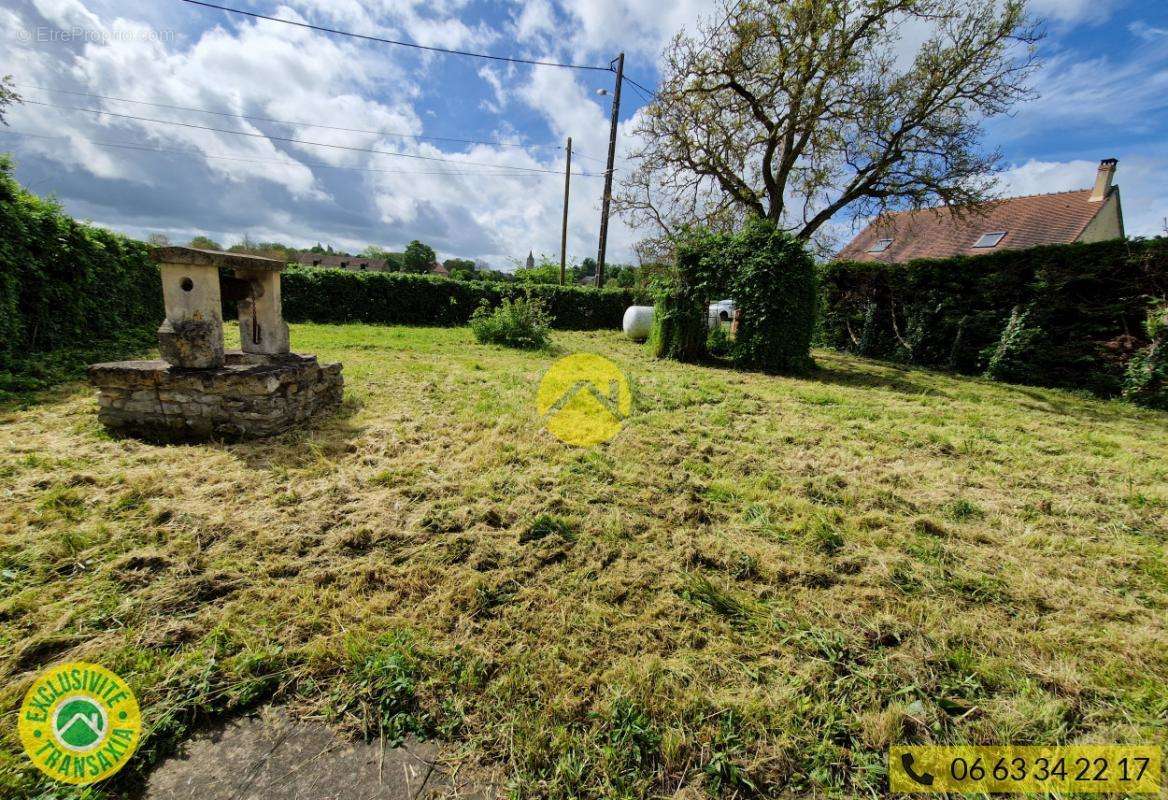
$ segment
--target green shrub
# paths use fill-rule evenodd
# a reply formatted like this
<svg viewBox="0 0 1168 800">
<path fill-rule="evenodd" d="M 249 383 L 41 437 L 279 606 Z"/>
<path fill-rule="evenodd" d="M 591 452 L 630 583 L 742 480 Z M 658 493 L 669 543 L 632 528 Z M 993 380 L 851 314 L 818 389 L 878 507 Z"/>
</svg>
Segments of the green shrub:
<svg viewBox="0 0 1168 800">
<path fill-rule="evenodd" d="M 1145 330 L 1152 343 L 1133 356 L 1129 362 L 1125 376 L 1123 394 L 1126 399 L 1155 409 L 1168 410 L 1168 303 L 1163 302 L 1154 306 L 1149 312 Z"/>
<path fill-rule="evenodd" d="M 783 373 L 803 373 L 812 367 L 810 348 L 815 329 L 818 303 L 814 262 L 800 241 L 764 220 L 752 220 L 738 233 L 724 239 L 718 255 L 720 271 L 729 277 L 729 292 L 739 313 L 739 324 L 731 355 L 736 364 L 743 367 Z"/>
<path fill-rule="evenodd" d="M 676 266 L 671 277 L 657 284 L 658 293 L 652 341 L 655 355 L 682 361 L 696 361 L 709 354 L 708 309 L 711 299 L 728 293 L 741 313 L 736 337 L 729 350 L 733 362 L 740 367 L 787 373 L 802 373 L 811 366 L 810 345 L 815 332 L 818 306 L 815 265 L 800 241 L 761 218 L 748 221 L 739 232 L 727 235 L 692 230 L 676 242 Z"/>
<path fill-rule="evenodd" d="M 285 317 L 291 322 L 311 322 L 326 323 L 359 322 L 379 324 L 454 326 L 467 324 L 475 310 L 485 301 L 492 307 L 500 305 L 505 298 L 517 299 L 529 296 L 542 302 L 556 328 L 573 330 L 620 329 L 625 309 L 643 300 L 643 293 L 620 289 L 599 289 L 585 287 L 525 286 L 494 282 L 467 282 L 433 276 L 402 273 L 376 273 L 291 267 L 283 273 L 283 298 Z"/>
<path fill-rule="evenodd" d="M 718 357 L 725 357 L 730 354 L 733 342 L 725 326 L 721 324 L 717 324 L 708 334 L 706 347 L 710 355 Z"/>
<path fill-rule="evenodd" d="M 987 356 L 987 367 L 984 376 L 994 380 L 1010 382 L 1025 382 L 1028 366 L 1025 355 L 1032 350 L 1043 334 L 1040 330 L 1026 325 L 1031 311 L 1015 308 L 1003 331 L 998 343 Z"/>
<path fill-rule="evenodd" d="M 1145 241 L 1117 241 L 1040 247 L 971 257 L 918 261 L 900 265 L 836 262 L 822 269 L 824 313 L 819 335 L 825 345 L 867 356 L 1046 386 L 1086 389 L 1105 396 L 1115 396 L 1124 389 L 1132 336 L 1141 332 L 1150 297 L 1163 297 L 1168 290 L 1168 238 Z"/>
<path fill-rule="evenodd" d="M 501 305 L 492 309 L 485 301 L 472 315 L 470 325 L 477 340 L 481 343 L 488 343 L 523 349 L 542 349 L 550 344 L 549 331 L 551 320 L 540 301 L 532 298 L 516 299 L 505 298 Z"/>
<path fill-rule="evenodd" d="M 27 193 L 11 176 L 11 160 L 0 155 L 0 394 L 32 390 L 74 374 L 87 361 L 122 357 L 149 342 L 164 314 L 159 271 L 149 258 L 147 245 L 74 221 L 55 203 Z"/>
<path fill-rule="evenodd" d="M 654 278 L 655 305 L 653 326 L 650 338 L 650 347 L 655 357 L 687 362 L 699 361 L 707 355 L 706 347 L 709 295 L 706 258 L 715 246 L 716 237 L 704 232 L 688 232 L 676 242 L 676 268 Z"/>
</svg>

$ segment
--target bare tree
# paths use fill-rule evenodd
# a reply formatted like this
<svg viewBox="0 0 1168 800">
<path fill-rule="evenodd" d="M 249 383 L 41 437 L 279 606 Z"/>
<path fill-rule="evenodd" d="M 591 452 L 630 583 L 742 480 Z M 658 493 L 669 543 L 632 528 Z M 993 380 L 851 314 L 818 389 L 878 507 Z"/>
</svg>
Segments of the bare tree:
<svg viewBox="0 0 1168 800">
<path fill-rule="evenodd" d="M 722 0 L 722 14 L 699 25 L 698 35 L 679 34 L 665 53 L 666 69 L 657 97 L 644 111 L 637 131 L 644 143 L 631 157 L 637 166 L 622 183 L 616 207 L 634 227 L 649 225 L 666 236 L 687 224 L 703 224 L 719 230 L 735 226 L 749 214 L 766 218 L 808 240 L 845 207 L 864 218 L 892 210 L 938 205 L 969 206 L 990 199 L 1000 154 L 980 149 L 981 123 L 1027 98 L 1041 32 L 1026 14 L 1025 0 L 743 0 Z M 909 33 L 925 39 L 916 48 L 906 48 Z"/>
<path fill-rule="evenodd" d="M 20 103 L 21 99 L 13 89 L 12 76 L 5 76 L 0 79 L 0 124 L 7 126 L 7 122 L 4 116 L 4 111 L 5 107 L 13 103 Z"/>
</svg>

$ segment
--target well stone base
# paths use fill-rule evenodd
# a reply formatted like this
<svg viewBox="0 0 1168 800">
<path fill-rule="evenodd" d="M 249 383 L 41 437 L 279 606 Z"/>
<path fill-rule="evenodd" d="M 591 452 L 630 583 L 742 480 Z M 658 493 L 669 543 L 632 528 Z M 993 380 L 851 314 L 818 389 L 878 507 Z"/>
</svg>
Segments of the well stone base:
<svg viewBox="0 0 1168 800">
<path fill-rule="evenodd" d="M 99 389 L 99 420 L 108 428 L 119 433 L 151 439 L 175 440 L 264 437 L 279 433 L 305 421 L 321 411 L 339 408 L 343 393 L 342 365 L 338 363 L 320 365 L 312 355 L 259 356 L 238 351 L 227 351 L 224 366 L 217 369 L 182 369 L 163 361 L 133 361 L 96 364 L 88 368 L 90 382 Z"/>
</svg>

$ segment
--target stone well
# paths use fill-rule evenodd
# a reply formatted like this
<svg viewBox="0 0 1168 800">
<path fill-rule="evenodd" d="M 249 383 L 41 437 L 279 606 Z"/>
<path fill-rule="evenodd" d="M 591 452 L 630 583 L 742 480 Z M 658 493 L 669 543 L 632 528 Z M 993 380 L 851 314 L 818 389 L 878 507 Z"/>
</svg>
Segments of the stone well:
<svg viewBox="0 0 1168 800">
<path fill-rule="evenodd" d="M 283 262 L 265 258 L 178 247 L 157 248 L 152 254 L 160 264 L 167 318 L 159 329 L 159 345 L 164 360 L 114 362 L 89 366 L 89 379 L 99 392 L 99 419 L 108 429 L 149 439 L 189 439 L 259 437 L 279 433 L 304 422 L 319 412 L 337 409 L 343 396 L 342 366 L 338 363 L 319 365 L 315 356 L 289 353 L 288 327 L 283 321 L 279 280 Z M 220 306 L 224 297 L 238 301 L 241 351 L 225 351 Z M 221 280 L 221 269 L 230 274 Z"/>
</svg>

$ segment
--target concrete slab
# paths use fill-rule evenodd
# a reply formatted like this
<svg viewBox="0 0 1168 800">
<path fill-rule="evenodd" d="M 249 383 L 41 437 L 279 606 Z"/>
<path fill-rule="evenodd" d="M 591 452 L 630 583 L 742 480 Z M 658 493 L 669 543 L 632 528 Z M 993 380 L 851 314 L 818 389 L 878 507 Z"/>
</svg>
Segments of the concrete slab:
<svg viewBox="0 0 1168 800">
<path fill-rule="evenodd" d="M 232 721 L 221 728 L 195 737 L 183 746 L 182 751 L 161 764 L 150 777 L 144 796 L 145 800 L 429 800 L 441 798 L 488 800 L 499 795 L 487 787 L 459 785 L 439 762 L 440 749 L 433 743 L 408 742 L 397 748 L 346 741 L 318 722 L 296 722 L 282 708 L 266 707 L 251 716 Z"/>
</svg>

